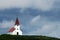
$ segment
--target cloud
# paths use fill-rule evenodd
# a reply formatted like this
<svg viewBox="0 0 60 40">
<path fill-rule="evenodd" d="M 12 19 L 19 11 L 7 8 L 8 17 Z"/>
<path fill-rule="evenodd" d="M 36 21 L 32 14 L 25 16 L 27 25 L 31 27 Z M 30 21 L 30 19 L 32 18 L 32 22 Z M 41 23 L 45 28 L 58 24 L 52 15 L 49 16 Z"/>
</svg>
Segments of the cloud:
<svg viewBox="0 0 60 40">
<path fill-rule="evenodd" d="M 7 8 L 15 8 L 13 7 L 17 8 L 21 8 L 30 7 L 31 1 L 29 0 L 0 0 L 0 8 L 4 9 Z"/>
<path fill-rule="evenodd" d="M 40 20 L 40 15 L 39 15 L 35 17 L 34 17 L 31 22 L 32 23 L 36 23 L 36 21 Z"/>
<path fill-rule="evenodd" d="M 54 21 L 53 22 L 47 19 L 46 17 L 42 17 L 42 16 L 40 16 L 40 19 L 37 19 L 38 18 L 38 16 L 34 17 L 31 21 L 32 23 L 31 24 L 32 24 L 32 26 L 34 26 L 34 28 L 33 29 L 36 28 L 35 30 L 29 32 L 28 35 L 43 35 L 43 36 L 57 37 L 57 38 L 60 38 L 60 31 L 59 30 L 60 30 L 60 22 L 57 21 Z M 36 18 L 36 20 L 34 22 L 32 22 L 32 20 Z M 38 21 L 39 20 L 39 21 Z M 34 22 L 35 22 L 35 23 Z M 34 26 L 35 25 L 35 26 Z M 32 29 L 31 30 L 32 30 Z"/>
<path fill-rule="evenodd" d="M 60 9 L 60 0 L 55 0 L 54 5 L 53 3 L 53 8 Z"/>
<path fill-rule="evenodd" d="M 53 0 L 0 0 L 0 9 L 13 8 L 32 8 L 44 10 L 48 10 L 51 9 L 51 8 L 55 1 Z"/>
<path fill-rule="evenodd" d="M 1 22 L 0 25 L 1 27 L 0 28 L 8 28 L 13 26 L 14 22 L 15 21 L 10 20 L 12 21 L 10 21 L 5 20 Z"/>
<path fill-rule="evenodd" d="M 43 11 L 48 10 L 53 7 L 51 6 L 54 4 L 54 0 L 35 0 L 33 5 L 34 5 L 35 8 L 43 10 Z"/>
</svg>

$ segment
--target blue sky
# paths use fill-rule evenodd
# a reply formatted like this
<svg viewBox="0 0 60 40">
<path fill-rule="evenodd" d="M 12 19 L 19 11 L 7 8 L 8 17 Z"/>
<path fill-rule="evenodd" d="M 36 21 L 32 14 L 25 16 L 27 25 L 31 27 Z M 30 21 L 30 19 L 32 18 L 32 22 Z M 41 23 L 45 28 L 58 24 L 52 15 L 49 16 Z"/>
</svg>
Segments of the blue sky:
<svg viewBox="0 0 60 40">
<path fill-rule="evenodd" d="M 0 0 L 0 34 L 8 33 L 8 30 L 12 27 L 14 26 L 15 20 L 18 15 L 18 17 L 20 22 L 22 33 L 23 31 L 23 35 L 42 35 L 47 36 L 60 38 L 60 0 Z"/>
</svg>

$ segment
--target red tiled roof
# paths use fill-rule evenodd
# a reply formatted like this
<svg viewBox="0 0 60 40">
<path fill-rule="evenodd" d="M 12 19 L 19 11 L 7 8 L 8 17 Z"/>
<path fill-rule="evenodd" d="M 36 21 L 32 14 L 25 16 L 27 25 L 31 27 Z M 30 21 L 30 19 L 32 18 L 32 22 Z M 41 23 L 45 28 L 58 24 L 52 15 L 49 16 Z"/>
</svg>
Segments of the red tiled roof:
<svg viewBox="0 0 60 40">
<path fill-rule="evenodd" d="M 9 32 L 12 32 L 16 29 L 14 27 L 10 29 Z"/>
</svg>

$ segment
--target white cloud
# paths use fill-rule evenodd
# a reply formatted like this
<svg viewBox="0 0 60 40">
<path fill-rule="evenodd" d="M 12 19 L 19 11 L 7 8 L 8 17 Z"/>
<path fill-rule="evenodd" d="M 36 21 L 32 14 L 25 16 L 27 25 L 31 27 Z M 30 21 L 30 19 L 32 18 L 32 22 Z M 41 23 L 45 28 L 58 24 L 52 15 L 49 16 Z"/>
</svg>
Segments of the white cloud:
<svg viewBox="0 0 60 40">
<path fill-rule="evenodd" d="M 53 7 L 51 6 L 54 4 L 54 0 L 34 0 L 34 4 L 33 4 L 35 8 L 43 10 L 43 11 L 48 10 Z"/>
<path fill-rule="evenodd" d="M 54 0 L 0 0 L 0 9 L 13 8 L 28 8 L 29 7 L 38 9 L 45 10 L 49 10 L 52 6 L 54 2 Z"/>
<path fill-rule="evenodd" d="M 30 0 L 0 0 L 0 8 L 4 8 L 2 9 L 7 8 L 13 8 L 15 7 L 18 8 L 16 7 L 21 8 L 30 7 L 30 2 L 31 4 Z"/>
<path fill-rule="evenodd" d="M 39 19 L 40 21 L 40 15 L 39 15 L 35 17 L 34 17 L 31 22 L 32 23 L 36 23 Z"/>
<path fill-rule="evenodd" d="M 34 21 L 38 23 L 36 23 L 32 22 L 32 25 L 36 24 L 35 25 L 37 24 L 37 26 L 35 26 L 36 29 L 32 31 L 27 34 L 30 35 L 42 35 L 47 36 L 56 37 L 60 38 L 60 22 L 54 21 L 55 22 L 50 21 L 46 18 L 44 16 L 41 20 L 41 16 L 40 19 L 37 19 Z M 34 20 L 37 16 L 34 18 L 33 18 Z M 32 20 L 31 19 L 31 21 L 32 21 Z M 39 20 L 41 21 L 38 21 Z M 37 27 L 38 28 L 36 28 L 36 27 Z"/>
<path fill-rule="evenodd" d="M 3 23 L 0 23 L 1 28 L 13 27 L 14 23 L 14 21 L 8 21 L 4 20 L 4 21 L 1 22 Z"/>
</svg>

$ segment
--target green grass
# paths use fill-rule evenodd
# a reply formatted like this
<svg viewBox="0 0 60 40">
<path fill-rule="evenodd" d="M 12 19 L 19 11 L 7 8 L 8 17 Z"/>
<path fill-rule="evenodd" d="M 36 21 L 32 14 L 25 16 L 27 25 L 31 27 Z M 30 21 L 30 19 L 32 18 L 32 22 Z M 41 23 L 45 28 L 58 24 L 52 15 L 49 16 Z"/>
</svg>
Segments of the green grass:
<svg viewBox="0 0 60 40">
<path fill-rule="evenodd" d="M 23 35 L 21 36 L 17 35 L 19 36 L 14 35 L 10 35 L 5 34 L 1 35 L 0 36 L 0 40 L 18 40 L 16 39 L 21 40 L 60 40 L 60 39 L 56 38 L 49 37 L 45 36 L 31 36 Z"/>
</svg>

